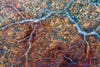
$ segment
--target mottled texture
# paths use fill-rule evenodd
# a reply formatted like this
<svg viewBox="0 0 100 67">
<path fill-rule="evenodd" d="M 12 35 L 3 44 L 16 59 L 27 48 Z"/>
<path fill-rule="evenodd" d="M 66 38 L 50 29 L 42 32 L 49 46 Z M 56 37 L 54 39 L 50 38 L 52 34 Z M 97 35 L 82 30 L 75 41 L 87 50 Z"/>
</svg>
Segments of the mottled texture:
<svg viewBox="0 0 100 67">
<path fill-rule="evenodd" d="M 95 0 L 47 0 L 0 0 L 0 67 L 48 67 L 100 67 L 100 2 Z"/>
</svg>

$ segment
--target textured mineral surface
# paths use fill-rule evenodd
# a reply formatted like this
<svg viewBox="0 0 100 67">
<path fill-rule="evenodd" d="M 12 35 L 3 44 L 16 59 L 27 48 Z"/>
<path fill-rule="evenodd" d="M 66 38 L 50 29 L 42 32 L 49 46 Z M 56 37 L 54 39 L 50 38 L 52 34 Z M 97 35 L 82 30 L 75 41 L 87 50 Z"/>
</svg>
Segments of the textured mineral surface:
<svg viewBox="0 0 100 67">
<path fill-rule="evenodd" d="M 100 67 L 100 0 L 0 0 L 0 67 Z"/>
</svg>

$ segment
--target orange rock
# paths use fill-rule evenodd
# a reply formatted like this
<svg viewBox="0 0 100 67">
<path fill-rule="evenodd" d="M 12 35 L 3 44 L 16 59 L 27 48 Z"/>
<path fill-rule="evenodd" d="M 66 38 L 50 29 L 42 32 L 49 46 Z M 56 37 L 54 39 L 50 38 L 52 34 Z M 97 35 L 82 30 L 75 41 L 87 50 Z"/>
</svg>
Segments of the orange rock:
<svg viewBox="0 0 100 67">
<path fill-rule="evenodd" d="M 15 7 L 17 8 L 21 8 L 21 5 L 18 3 L 16 3 Z"/>
</svg>

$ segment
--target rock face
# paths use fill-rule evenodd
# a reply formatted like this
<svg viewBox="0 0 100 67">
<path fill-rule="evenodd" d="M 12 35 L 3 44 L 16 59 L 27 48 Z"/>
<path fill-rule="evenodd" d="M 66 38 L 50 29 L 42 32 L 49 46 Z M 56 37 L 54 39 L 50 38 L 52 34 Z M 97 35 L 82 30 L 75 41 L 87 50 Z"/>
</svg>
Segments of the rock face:
<svg viewBox="0 0 100 67">
<path fill-rule="evenodd" d="M 88 2 L 87 0 L 61 0 L 36 0 L 32 1 L 32 0 L 27 1 L 23 0 L 14 0 L 16 1 L 10 0 L 0 0 L 0 67 L 100 67 L 100 14 L 99 9 L 100 7 L 99 2 L 94 2 L 92 0 Z"/>
</svg>

